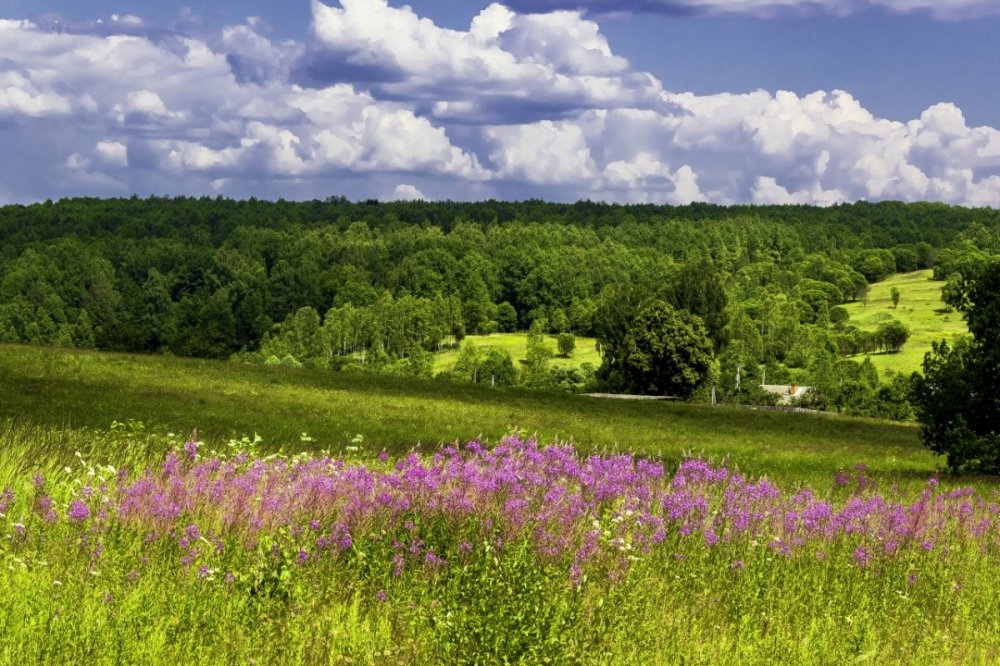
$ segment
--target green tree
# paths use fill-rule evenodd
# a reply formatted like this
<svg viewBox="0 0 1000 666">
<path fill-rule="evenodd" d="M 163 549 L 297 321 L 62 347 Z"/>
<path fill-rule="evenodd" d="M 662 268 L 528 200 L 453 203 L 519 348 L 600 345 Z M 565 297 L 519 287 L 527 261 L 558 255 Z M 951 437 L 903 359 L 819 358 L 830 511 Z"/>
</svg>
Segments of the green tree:
<svg viewBox="0 0 1000 666">
<path fill-rule="evenodd" d="M 551 380 L 548 370 L 548 363 L 552 354 L 545 342 L 545 331 L 547 324 L 546 319 L 536 319 L 532 324 L 527 334 L 527 340 L 526 357 L 523 362 L 521 377 L 521 384 L 535 388 L 542 388 L 550 386 Z"/>
<path fill-rule="evenodd" d="M 712 268 L 710 262 L 702 260 L 687 262 L 682 268 L 670 293 L 670 303 L 677 309 L 685 310 L 701 319 L 717 352 L 726 343 L 726 327 L 729 317 L 727 309 L 728 297 L 719 274 Z"/>
<path fill-rule="evenodd" d="M 947 276 L 945 285 L 941 289 L 941 293 L 942 299 L 947 306 L 949 311 L 955 308 L 964 309 L 965 303 L 963 303 L 965 292 L 965 286 L 964 279 L 961 273 L 953 273 Z"/>
<path fill-rule="evenodd" d="M 575 348 L 576 340 L 575 336 L 572 333 L 567 332 L 561 333 L 557 336 L 557 347 L 561 356 L 569 358 Z"/>
<path fill-rule="evenodd" d="M 481 354 L 479 348 L 472 341 L 468 341 L 461 345 L 456 363 L 453 371 L 456 376 L 469 383 L 478 383 L 480 380 L 479 373 L 482 360 Z"/>
<path fill-rule="evenodd" d="M 900 299 L 901 294 L 898 288 L 894 286 L 890 289 L 891 298 L 893 305 L 893 309 L 897 309 Z"/>
<path fill-rule="evenodd" d="M 516 382 L 516 370 L 512 358 L 506 350 L 491 347 L 480 361 L 478 375 L 479 383 L 488 383 L 492 386 L 513 386 Z"/>
<path fill-rule="evenodd" d="M 897 353 L 909 338 L 910 333 L 906 326 L 897 320 L 895 319 L 881 323 L 876 331 L 876 335 L 887 353 Z"/>
<path fill-rule="evenodd" d="M 952 346 L 943 341 L 935 344 L 923 363 L 923 376 L 915 378 L 913 394 L 914 407 L 921 426 L 922 441 L 934 452 L 947 457 L 948 466 L 954 471 L 1000 472 L 1000 262 L 994 261 L 967 283 L 959 301 L 972 338 L 960 338 Z"/>
<path fill-rule="evenodd" d="M 506 332 L 514 332 L 517 328 L 517 311 L 510 303 L 505 301 L 497 307 L 497 322 L 501 331 Z"/>
<path fill-rule="evenodd" d="M 713 358 L 712 343 L 700 318 L 680 310 L 663 301 L 657 301 L 643 309 L 629 328 L 620 351 L 605 357 L 605 361 L 621 364 L 619 368 L 608 368 L 602 372 L 602 376 L 621 380 L 621 389 L 642 394 L 667 395 L 689 398 L 707 379 Z"/>
</svg>

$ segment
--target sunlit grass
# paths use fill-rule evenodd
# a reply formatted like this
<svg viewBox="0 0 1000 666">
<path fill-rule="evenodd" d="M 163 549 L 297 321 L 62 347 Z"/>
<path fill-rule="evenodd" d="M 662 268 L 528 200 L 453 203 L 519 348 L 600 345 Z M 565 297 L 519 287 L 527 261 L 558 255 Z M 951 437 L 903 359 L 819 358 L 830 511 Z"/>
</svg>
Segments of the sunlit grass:
<svg viewBox="0 0 1000 666">
<path fill-rule="evenodd" d="M 474 335 L 465 337 L 462 344 L 472 344 L 484 351 L 493 348 L 507 351 L 517 367 L 525 359 L 527 347 L 527 334 L 522 333 L 497 333 L 489 335 Z M 585 363 L 591 363 L 595 368 L 601 365 L 601 358 L 596 348 L 597 341 L 593 338 L 577 337 L 574 350 L 568 358 L 559 355 L 555 336 L 545 336 L 545 343 L 552 353 L 550 361 L 551 367 L 577 367 Z M 451 349 L 435 354 L 433 371 L 436 373 L 453 369 L 460 352 L 456 349 Z"/>
<path fill-rule="evenodd" d="M 864 330 L 875 331 L 881 322 L 891 316 L 902 322 L 910 331 L 910 338 L 899 353 L 870 355 L 871 361 L 881 374 L 888 370 L 908 374 L 920 370 L 924 355 L 931 350 L 932 343 L 944 339 L 950 340 L 967 333 L 967 328 L 960 312 L 949 312 L 941 299 L 941 288 L 944 283 L 932 280 L 932 271 L 925 270 L 895 275 L 881 282 L 871 285 L 867 305 L 861 302 L 849 303 L 845 305 L 850 315 L 850 323 Z M 891 293 L 893 286 L 900 290 L 900 299 L 897 307 L 893 308 Z M 853 357 L 859 361 L 863 356 Z"/>
<path fill-rule="evenodd" d="M 746 472 L 806 483 L 828 478 L 845 464 L 864 462 L 877 474 L 891 475 L 902 480 L 925 477 L 939 464 L 919 443 L 916 425 L 822 415 L 771 413 L 679 403 L 613 401 L 573 395 L 319 371 L 172 358 L 99 353 L 0 345 L 0 416 L 44 426 L 106 429 L 112 421 L 142 421 L 151 431 L 185 433 L 196 427 L 207 442 L 258 432 L 270 449 L 305 450 L 342 447 L 360 434 L 370 446 L 400 451 L 481 437 L 494 441 L 518 427 L 546 442 L 573 441 L 592 451 L 629 451 L 676 463 L 688 452 L 713 460 L 728 459 Z"/>
</svg>

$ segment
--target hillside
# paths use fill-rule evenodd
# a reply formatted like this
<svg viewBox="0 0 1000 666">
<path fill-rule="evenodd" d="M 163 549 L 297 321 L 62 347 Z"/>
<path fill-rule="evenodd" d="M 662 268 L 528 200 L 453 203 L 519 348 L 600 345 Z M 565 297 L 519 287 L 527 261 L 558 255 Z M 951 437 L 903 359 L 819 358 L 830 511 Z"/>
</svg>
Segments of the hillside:
<svg viewBox="0 0 1000 666">
<path fill-rule="evenodd" d="M 871 285 L 867 305 L 859 301 L 845 305 L 850 315 L 850 323 L 864 330 L 874 331 L 881 322 L 891 317 L 898 319 L 910 330 L 911 337 L 899 353 L 891 354 L 875 354 L 870 356 L 872 362 L 881 374 L 887 371 L 901 372 L 906 374 L 920 370 L 924 355 L 931 350 L 932 343 L 944 339 L 951 339 L 967 333 L 967 328 L 960 313 L 947 310 L 941 299 L 941 288 L 944 282 L 932 280 L 932 271 L 924 270 L 891 276 L 883 281 Z M 893 286 L 901 291 L 899 305 L 894 310 L 890 294 Z M 856 356 L 857 361 L 864 356 Z"/>
<path fill-rule="evenodd" d="M 916 426 L 852 418 L 752 411 L 687 404 L 604 400 L 560 393 L 549 393 L 312 370 L 241 365 L 223 362 L 0 345 L 0 418 L 60 429 L 93 428 L 104 430 L 114 421 L 142 421 L 149 432 L 188 432 L 195 426 L 206 441 L 218 443 L 232 436 L 259 433 L 268 448 L 302 449 L 339 448 L 361 434 L 368 450 L 404 451 L 419 443 L 431 445 L 483 437 L 494 441 L 518 427 L 544 441 L 574 441 L 587 451 L 615 450 L 653 456 L 675 464 L 688 454 L 728 460 L 747 472 L 802 482 L 828 482 L 837 471 L 863 460 L 874 474 L 888 474 L 903 481 L 924 479 L 936 466 L 932 455 L 920 447 Z"/>
</svg>

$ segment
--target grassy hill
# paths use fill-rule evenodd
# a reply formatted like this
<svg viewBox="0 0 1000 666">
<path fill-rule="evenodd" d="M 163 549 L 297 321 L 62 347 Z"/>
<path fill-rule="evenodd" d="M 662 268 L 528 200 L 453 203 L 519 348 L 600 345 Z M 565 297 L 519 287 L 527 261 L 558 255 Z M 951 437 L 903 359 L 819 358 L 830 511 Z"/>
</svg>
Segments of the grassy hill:
<svg viewBox="0 0 1000 666">
<path fill-rule="evenodd" d="M 933 456 L 919 445 L 916 426 L 831 416 L 760 412 L 700 405 L 608 400 L 572 395 L 361 375 L 163 357 L 126 355 L 0 345 L 0 420 L 11 418 L 54 429 L 107 428 L 113 421 L 142 420 L 151 431 L 185 433 L 195 426 L 207 441 L 220 441 L 234 435 L 259 433 L 270 447 L 303 448 L 340 447 L 361 433 L 369 449 L 405 450 L 419 443 L 430 445 L 482 437 L 494 440 L 519 427 L 545 441 L 574 441 L 586 450 L 618 450 L 650 455 L 673 463 L 692 453 L 718 460 L 726 458 L 748 472 L 803 482 L 811 478 L 825 482 L 838 470 L 863 460 L 874 472 L 919 480 L 936 468 Z M 312 441 L 300 442 L 304 432 Z"/>
<path fill-rule="evenodd" d="M 685 663 L 771 664 L 780 653 L 788 663 L 996 663 L 996 524 L 977 537 L 968 536 L 994 519 L 987 504 L 996 480 L 944 477 L 934 500 L 923 496 L 936 461 L 918 442 L 916 426 L 824 415 L 790 414 L 663 402 L 604 400 L 574 395 L 233 363 L 0 345 L 0 489 L 2 541 L 6 593 L 0 596 L 0 663 L 184 663 L 206 659 L 213 663 L 495 663 L 517 654 L 524 663 L 658 664 L 668 654 Z M 392 454 L 480 437 L 495 441 L 517 426 L 545 442 L 573 440 L 579 453 L 626 452 L 664 460 L 667 477 L 643 463 L 608 457 L 567 464 L 559 451 L 510 455 L 467 456 L 457 466 L 422 456 L 375 457 L 384 447 Z M 213 454 L 229 437 L 257 433 L 264 442 L 251 459 Z M 267 454 L 280 448 L 287 452 L 326 449 L 347 462 L 275 459 Z M 691 455 L 752 477 L 725 476 L 696 460 L 675 478 L 676 463 Z M 165 457 L 194 426 L 205 446 Z M 900 514 L 905 528 L 925 514 L 930 537 L 908 531 L 899 541 Z M 537 544 L 566 543 L 566 550 L 538 555 Z M 970 484 L 979 496 L 948 492 Z M 476 501 L 468 514 L 446 508 Z M 535 645 L 555 658 L 533 658 Z"/>
<path fill-rule="evenodd" d="M 941 300 L 941 287 L 945 283 L 931 280 L 932 271 L 926 270 L 896 275 L 881 282 L 871 285 L 867 305 L 860 302 L 846 304 L 852 324 L 864 330 L 873 331 L 889 317 L 894 317 L 908 327 L 912 336 L 901 351 L 895 354 L 876 354 L 871 356 L 871 360 L 880 373 L 890 370 L 907 374 L 919 370 L 925 354 L 930 351 L 933 342 L 943 339 L 951 339 L 967 333 L 967 327 L 960 313 L 946 311 L 946 307 Z M 894 309 L 890 293 L 894 286 L 901 292 L 898 307 Z"/>
<path fill-rule="evenodd" d="M 494 348 L 506 350 L 517 365 L 525 358 L 527 345 L 527 335 L 523 332 L 517 333 L 499 333 L 488 335 L 472 335 L 465 338 L 462 344 L 472 344 L 483 350 Z M 575 349 L 568 359 L 558 355 L 556 339 L 554 336 L 546 336 L 546 343 L 553 355 L 550 362 L 553 367 L 576 367 L 588 362 L 597 367 L 601 365 L 601 358 L 596 348 L 596 340 L 592 338 L 577 337 Z M 433 370 L 435 374 L 453 368 L 460 352 L 456 349 L 452 349 L 435 354 Z"/>
</svg>

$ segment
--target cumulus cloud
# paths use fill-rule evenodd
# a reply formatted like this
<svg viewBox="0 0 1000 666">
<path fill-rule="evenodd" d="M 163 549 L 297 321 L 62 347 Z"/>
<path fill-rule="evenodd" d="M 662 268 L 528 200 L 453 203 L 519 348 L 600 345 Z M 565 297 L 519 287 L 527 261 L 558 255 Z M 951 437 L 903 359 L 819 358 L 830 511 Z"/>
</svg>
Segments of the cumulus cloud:
<svg viewBox="0 0 1000 666">
<path fill-rule="evenodd" d="M 447 30 L 418 15 L 409 7 L 394 8 L 385 0 L 342 0 L 340 8 L 312 0 L 314 42 L 296 66 L 296 78 L 305 85 L 322 86 L 346 80 L 365 83 L 380 97 L 410 100 L 423 112 L 435 118 L 455 122 L 515 122 L 563 116 L 583 109 L 621 106 L 668 109 L 662 85 L 651 75 L 631 70 L 626 59 L 613 54 L 598 25 L 575 12 L 557 12 L 544 15 L 519 15 L 499 4 L 490 5 L 474 18 L 468 31 Z"/>
<path fill-rule="evenodd" d="M 645 12 L 690 15 L 741 15 L 770 16 L 791 14 L 822 13 L 843 16 L 874 8 L 878 8 L 899 13 L 926 12 L 938 18 L 952 20 L 991 15 L 1000 15 L 1000 5 L 994 0 L 743 0 L 509 0 L 510 6 L 522 12 L 539 12 L 544 13 L 562 10 L 582 11 L 594 14 L 606 14 L 626 12 Z"/>
<path fill-rule="evenodd" d="M 34 23 L 5 21 L 0 26 L 0 121 L 0 140 L 12 147 L 20 143 L 32 146 L 19 152 L 30 165 L 0 165 L 0 181 L 19 184 L 25 197 L 43 198 L 42 187 L 65 195 L 129 183 L 134 190 L 197 192 L 214 184 L 254 183 L 276 179 L 312 182 L 315 190 L 324 178 L 357 174 L 416 172 L 477 182 L 490 178 L 477 157 L 452 144 L 445 130 L 401 103 L 379 100 L 347 83 L 307 90 L 262 70 L 240 72 L 226 46 L 234 46 L 239 53 L 255 27 L 252 23 L 223 31 L 222 49 L 188 36 L 165 42 L 138 35 L 99 35 L 53 30 Z M 280 45 L 273 52 L 294 50 Z"/>
<path fill-rule="evenodd" d="M 424 193 L 413 184 L 398 184 L 394 189 L 390 199 L 398 201 L 419 201 L 426 200 Z"/>
<path fill-rule="evenodd" d="M 704 95 L 672 91 L 613 52 L 598 23 L 574 11 L 524 15 L 497 3 L 485 8 L 464 31 L 450 30 L 384 0 L 344 0 L 336 6 L 313 2 L 313 38 L 308 43 L 272 42 L 265 24 L 255 18 L 201 39 L 122 16 L 111 30 L 67 30 L 43 23 L 0 21 L 0 141 L 16 159 L 0 163 L 3 198 L 24 201 L 79 194 L 223 194 L 302 198 L 342 193 L 358 198 L 422 199 L 425 191 L 455 198 L 530 197 L 684 204 L 692 201 L 829 204 L 860 199 L 929 200 L 1000 207 L 1000 130 L 969 126 L 961 109 L 950 103 L 935 104 L 911 120 L 879 118 L 847 91 L 727 93 Z"/>
</svg>

